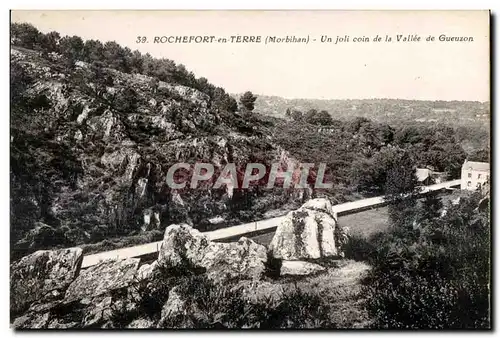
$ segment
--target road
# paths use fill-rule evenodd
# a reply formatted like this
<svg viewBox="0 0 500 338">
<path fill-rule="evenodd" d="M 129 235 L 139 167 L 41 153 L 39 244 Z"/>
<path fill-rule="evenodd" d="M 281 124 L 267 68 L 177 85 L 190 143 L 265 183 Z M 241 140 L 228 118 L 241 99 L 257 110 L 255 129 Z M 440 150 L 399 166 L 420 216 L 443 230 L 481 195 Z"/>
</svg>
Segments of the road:
<svg viewBox="0 0 500 338">
<path fill-rule="evenodd" d="M 158 252 L 160 247 L 161 241 L 150 243 L 135 246 L 108 251 L 85 256 L 82 263 L 82 268 L 93 266 L 103 260 L 110 259 L 115 259 L 135 257 L 140 257 Z M 204 233 L 212 240 L 221 240 L 233 237 L 246 235 L 253 232 L 260 231 L 271 230 L 277 227 L 285 216 L 282 216 L 274 218 L 238 225 Z M 337 213 L 353 212 L 381 205 L 385 203 L 385 196 L 378 196 L 380 197 L 369 198 L 352 202 L 340 204 L 333 206 L 333 211 Z M 460 180 L 453 180 L 424 187 L 420 193 L 424 193 L 460 185 Z"/>
</svg>

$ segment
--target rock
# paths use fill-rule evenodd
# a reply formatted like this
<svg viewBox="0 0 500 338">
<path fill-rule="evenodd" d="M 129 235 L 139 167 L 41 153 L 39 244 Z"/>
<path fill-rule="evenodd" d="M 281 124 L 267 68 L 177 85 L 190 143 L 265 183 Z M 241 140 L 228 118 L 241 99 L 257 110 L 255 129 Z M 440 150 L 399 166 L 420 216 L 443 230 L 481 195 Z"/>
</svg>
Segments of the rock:
<svg viewBox="0 0 500 338">
<path fill-rule="evenodd" d="M 151 279 L 151 276 L 152 278 L 154 272 L 158 265 L 158 262 L 156 261 L 152 262 L 154 263 L 148 264 L 144 264 L 141 266 L 139 268 L 137 275 L 138 280 L 142 280 Z"/>
<path fill-rule="evenodd" d="M 336 213 L 333 212 L 333 209 L 331 204 L 330 201 L 324 198 L 316 198 L 318 199 L 313 199 L 309 200 L 301 206 L 303 207 L 301 208 L 312 210 L 323 212 L 327 213 L 333 217 L 337 220 Z"/>
<path fill-rule="evenodd" d="M 12 322 L 12 327 L 16 329 L 43 329 L 47 327 L 49 322 L 49 316 L 51 315 L 47 312 L 42 314 L 34 313 L 29 313 L 15 319 L 13 323 Z"/>
<path fill-rule="evenodd" d="M 325 268 L 318 264 L 302 261 L 289 261 L 283 260 L 281 268 L 280 275 L 285 276 L 285 275 L 298 276 L 304 276 L 314 274 L 325 271 Z"/>
<path fill-rule="evenodd" d="M 111 319 L 113 314 L 113 310 L 112 306 L 113 300 L 111 296 L 107 296 L 97 302 L 93 301 L 92 306 L 89 306 L 82 321 L 83 327 L 96 327 L 100 323 L 104 322 Z"/>
<path fill-rule="evenodd" d="M 348 227 L 336 227 L 336 231 L 335 235 L 336 243 L 338 250 L 338 254 L 341 258 L 345 256 L 346 245 L 348 244 L 350 236 L 350 228 Z"/>
<path fill-rule="evenodd" d="M 140 259 L 131 258 L 120 260 L 108 260 L 81 271 L 81 273 L 67 289 L 64 299 L 57 305 L 48 309 L 40 307 L 29 309 L 35 313 L 49 313 L 51 320 L 49 326 L 53 328 L 75 327 L 84 328 L 113 328 L 115 319 L 135 312 L 137 308 L 136 302 L 138 298 L 135 289 L 130 285 L 135 282 Z"/>
<path fill-rule="evenodd" d="M 205 251 L 209 245 L 209 239 L 198 231 L 186 224 L 175 224 L 166 228 L 164 237 L 159 250 L 158 264 L 170 267 L 180 267 L 186 264 L 193 265 L 197 267 L 201 267 L 201 262 L 203 258 Z"/>
<path fill-rule="evenodd" d="M 165 325 L 170 320 L 178 316 L 185 314 L 186 310 L 186 301 L 182 297 L 182 296 L 179 292 L 179 287 L 175 287 L 170 290 L 167 302 L 163 306 L 161 313 L 160 325 Z"/>
<path fill-rule="evenodd" d="M 325 199 L 315 199 L 307 202 L 300 208 L 287 214 L 278 227 L 271 242 L 270 247 L 273 257 L 288 260 L 315 259 L 323 257 L 332 257 L 338 254 L 335 242 L 335 233 L 336 223 L 335 214 L 329 201 Z"/>
<path fill-rule="evenodd" d="M 83 270 L 71 285 L 67 289 L 64 301 L 69 302 L 75 300 L 79 300 L 92 299 L 93 297 L 107 293 L 111 291 L 127 287 L 136 280 L 137 272 L 140 259 L 136 258 L 130 258 L 121 260 L 108 260 Z"/>
<path fill-rule="evenodd" d="M 123 174 L 126 179 L 132 179 L 134 173 L 138 165 L 138 162 L 141 156 L 132 148 L 120 148 L 120 149 L 111 153 L 106 153 L 102 155 L 101 160 L 101 164 L 115 172 L 125 168 L 120 174 Z"/>
<path fill-rule="evenodd" d="M 265 272 L 265 265 L 267 261 L 267 251 L 265 247 L 247 238 L 243 237 L 238 242 L 224 243 L 212 243 L 208 246 L 201 263 L 202 267 L 206 268 L 208 276 L 211 280 L 227 280 L 241 278 L 246 279 L 259 280 Z"/>
<path fill-rule="evenodd" d="M 189 320 L 193 315 L 193 305 L 191 301 L 196 301 L 193 299 L 185 299 L 186 296 L 181 293 L 181 286 L 176 286 L 169 291 L 168 299 L 161 311 L 161 318 L 157 324 L 157 328 L 193 328 L 193 323 Z M 203 316 L 205 314 L 200 312 L 199 316 Z"/>
<path fill-rule="evenodd" d="M 145 318 L 140 318 L 132 321 L 126 328 L 131 329 L 143 329 L 154 328 L 155 326 L 154 320 L 153 322 L 152 320 Z"/>
<path fill-rule="evenodd" d="M 10 268 L 11 310 L 13 313 L 26 309 L 30 303 L 40 300 L 48 300 L 56 298 L 64 293 L 66 289 L 77 276 L 79 272 L 83 257 L 81 248 L 71 248 L 59 250 L 42 250 L 24 257 L 20 260 L 12 264 Z"/>
<path fill-rule="evenodd" d="M 185 224 L 169 226 L 166 230 L 164 238 L 160 248 L 158 264 L 169 267 L 190 267 L 196 269 L 205 269 L 210 279 L 217 281 L 222 281 L 233 278 L 254 279 L 260 279 L 265 271 L 265 264 L 267 260 L 267 251 L 265 247 L 249 239 L 243 237 L 238 242 L 228 243 L 219 243 L 211 242 L 207 236 Z"/>
<path fill-rule="evenodd" d="M 71 322 L 60 322 L 60 321 L 56 319 L 57 320 L 53 320 L 48 324 L 47 328 L 50 329 L 67 329 L 78 328 L 81 324 L 78 322 L 73 321 Z"/>
</svg>

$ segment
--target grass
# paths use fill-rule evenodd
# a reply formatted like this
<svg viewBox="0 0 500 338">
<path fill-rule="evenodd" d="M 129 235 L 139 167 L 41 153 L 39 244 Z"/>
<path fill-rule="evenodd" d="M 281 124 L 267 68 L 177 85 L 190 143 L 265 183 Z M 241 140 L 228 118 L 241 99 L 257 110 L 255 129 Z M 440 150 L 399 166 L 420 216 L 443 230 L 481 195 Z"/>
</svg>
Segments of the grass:
<svg viewBox="0 0 500 338">
<path fill-rule="evenodd" d="M 339 218 L 339 224 L 342 228 L 343 226 L 349 227 L 352 234 L 356 234 L 361 236 L 367 238 L 374 234 L 374 233 L 386 231 L 389 227 L 388 220 L 388 209 L 386 206 L 378 208 L 364 211 L 357 213 L 341 216 Z"/>
<path fill-rule="evenodd" d="M 365 300 L 361 295 L 361 286 L 360 281 L 370 269 L 369 265 L 363 262 L 357 262 L 350 260 L 342 260 L 339 267 L 329 267 L 325 273 L 319 275 L 302 278 L 287 278 L 282 280 L 280 284 L 285 288 L 295 287 L 307 293 L 310 293 L 318 296 L 328 304 L 328 322 L 334 323 L 336 328 L 361 328 L 366 327 L 371 323 L 368 314 L 364 308 Z"/>
</svg>

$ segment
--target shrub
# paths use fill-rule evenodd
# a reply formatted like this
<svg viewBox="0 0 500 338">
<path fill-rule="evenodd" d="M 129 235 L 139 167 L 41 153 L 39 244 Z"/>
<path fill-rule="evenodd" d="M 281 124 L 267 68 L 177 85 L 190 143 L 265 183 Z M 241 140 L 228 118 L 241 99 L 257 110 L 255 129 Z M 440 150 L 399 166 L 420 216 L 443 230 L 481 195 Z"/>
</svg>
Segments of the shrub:
<svg viewBox="0 0 500 338">
<path fill-rule="evenodd" d="M 349 238 L 347 242 L 344 247 L 345 258 L 352 259 L 358 261 L 367 261 L 371 258 L 373 253 L 375 252 L 375 248 L 373 244 L 370 240 L 363 237 L 357 234 L 352 234 Z"/>
<path fill-rule="evenodd" d="M 487 213 L 482 213 L 475 209 L 476 204 L 473 197 L 461 202 L 459 206 L 448 205 L 446 215 L 442 217 L 426 218 L 413 230 L 395 225 L 391 232 L 378 239 L 370 260 L 374 267 L 364 282 L 363 294 L 368 299 L 367 308 L 374 320 L 374 326 L 378 328 L 398 328 L 451 329 L 488 328 L 490 324 L 489 286 L 490 282 L 489 243 L 489 219 Z M 417 210 L 417 214 L 421 214 L 423 210 Z"/>
<path fill-rule="evenodd" d="M 270 296 L 256 304 L 249 301 L 243 292 L 244 288 L 237 284 L 229 284 L 221 285 L 215 284 L 204 275 L 197 275 L 185 279 L 177 286 L 176 291 L 184 302 L 185 310 L 163 321 L 161 326 L 171 328 L 208 328 L 212 329 L 229 328 L 249 328 L 272 329 L 295 328 L 326 328 L 335 326 L 330 321 L 328 315 L 328 306 L 320 295 L 306 292 L 296 287 L 289 289 L 277 300 Z"/>
</svg>

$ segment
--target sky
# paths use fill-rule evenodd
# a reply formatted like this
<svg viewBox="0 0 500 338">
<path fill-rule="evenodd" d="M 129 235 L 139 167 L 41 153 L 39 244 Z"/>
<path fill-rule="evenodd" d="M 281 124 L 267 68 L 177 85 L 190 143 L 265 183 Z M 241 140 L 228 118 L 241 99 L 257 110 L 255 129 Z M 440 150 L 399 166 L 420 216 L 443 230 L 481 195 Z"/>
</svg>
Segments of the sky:
<svg viewBox="0 0 500 338">
<path fill-rule="evenodd" d="M 426 100 L 458 100 L 489 101 L 490 92 L 489 35 L 489 13 L 485 11 L 102 11 L 11 11 L 12 22 L 29 22 L 43 32 L 57 31 L 63 35 L 77 35 L 83 38 L 117 42 L 123 46 L 159 57 L 166 57 L 184 65 L 198 77 L 204 76 L 213 84 L 224 87 L 229 93 L 241 93 L 248 90 L 261 95 L 273 95 L 288 98 L 340 99 L 391 98 Z M 154 36 L 185 36 L 210 35 L 227 38 L 235 35 L 268 36 L 283 36 L 309 37 L 309 44 L 220 43 L 202 44 L 154 44 Z M 425 42 L 430 34 L 437 40 L 442 33 L 448 36 L 473 36 L 474 42 Z M 421 37 L 421 42 L 384 42 L 385 35 L 400 35 L 416 34 Z M 322 35 L 335 39 L 348 35 L 350 43 L 320 43 Z M 383 38 L 381 42 L 353 42 L 354 37 L 372 39 L 377 35 Z M 137 36 L 147 36 L 149 43 L 136 43 Z"/>
</svg>

